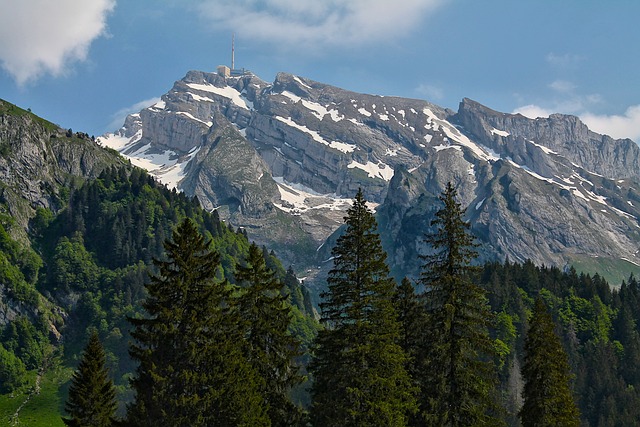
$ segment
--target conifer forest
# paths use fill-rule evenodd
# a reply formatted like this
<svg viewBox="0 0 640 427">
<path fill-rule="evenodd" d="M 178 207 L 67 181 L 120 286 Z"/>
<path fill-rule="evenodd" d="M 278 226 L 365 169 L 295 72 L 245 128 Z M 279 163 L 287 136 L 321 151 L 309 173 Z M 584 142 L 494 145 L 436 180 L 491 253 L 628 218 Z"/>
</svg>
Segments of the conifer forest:
<svg viewBox="0 0 640 427">
<path fill-rule="evenodd" d="M 16 316 L 0 328 L 0 403 L 29 389 L 35 377 L 45 393 L 46 378 L 52 372 L 68 372 L 53 392 L 59 398 L 49 425 L 94 426 L 633 426 L 640 421 L 640 282 L 633 275 L 620 284 L 610 284 L 598 275 L 509 261 L 478 264 L 479 246 L 472 235 L 454 185 L 448 184 L 442 193 L 421 253 L 419 277 L 394 277 L 377 230 L 376 218 L 362 191 L 356 193 L 331 251 L 331 267 L 318 303 L 290 266 L 284 266 L 270 249 L 253 244 L 246 230 L 230 228 L 214 211 L 203 211 L 197 199 L 165 188 L 139 168 L 109 167 L 98 177 L 68 189 L 66 207 L 56 214 L 40 207 L 30 224 L 30 245 L 9 233 L 15 225 L 9 214 L 0 216 L 0 283 L 16 303 Z"/>
</svg>

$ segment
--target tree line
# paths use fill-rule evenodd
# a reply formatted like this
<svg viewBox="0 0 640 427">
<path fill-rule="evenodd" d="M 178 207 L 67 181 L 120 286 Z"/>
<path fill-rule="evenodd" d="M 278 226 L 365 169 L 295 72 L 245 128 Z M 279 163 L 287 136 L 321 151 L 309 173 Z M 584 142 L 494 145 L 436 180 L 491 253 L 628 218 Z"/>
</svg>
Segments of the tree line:
<svg viewBox="0 0 640 427">
<path fill-rule="evenodd" d="M 311 403 L 305 410 L 291 401 L 291 390 L 304 379 L 299 361 L 300 343 L 288 331 L 291 314 L 283 296 L 282 283 L 266 265 L 262 252 L 254 244 L 236 269 L 236 286 L 217 274 L 221 258 L 191 220 L 184 220 L 164 243 L 165 256 L 155 260 L 156 270 L 146 287 L 143 314 L 129 319 L 133 327 L 130 353 L 137 366 L 130 383 L 135 395 L 123 420 L 115 421 L 112 386 L 101 363 L 91 362 L 101 351 L 87 347 L 74 377 L 67 405 L 67 425 L 144 425 L 239 426 L 243 425 L 386 426 L 444 426 L 505 425 L 510 418 L 500 390 L 500 365 L 512 366 L 507 360 L 514 344 L 508 333 L 510 319 L 495 313 L 487 289 L 479 284 L 485 272 L 471 264 L 478 253 L 454 187 L 449 183 L 440 197 L 442 204 L 432 223 L 435 232 L 424 237 L 433 250 L 422 257 L 423 267 L 415 285 L 407 278 L 399 285 L 391 278 L 373 214 L 360 190 L 345 218 L 345 228 L 332 251 L 333 263 L 321 305 L 323 327 L 311 345 L 308 369 Z M 517 415 L 523 425 L 578 426 L 581 416 L 574 400 L 570 363 L 541 289 L 528 307 L 521 374 L 525 384 Z M 94 392 L 93 402 L 86 400 Z"/>
</svg>

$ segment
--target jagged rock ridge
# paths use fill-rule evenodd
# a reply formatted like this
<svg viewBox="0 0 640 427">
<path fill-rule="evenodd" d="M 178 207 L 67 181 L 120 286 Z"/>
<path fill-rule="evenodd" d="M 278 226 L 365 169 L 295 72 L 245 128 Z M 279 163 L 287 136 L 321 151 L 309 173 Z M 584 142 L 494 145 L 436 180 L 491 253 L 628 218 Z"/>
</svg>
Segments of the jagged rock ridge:
<svg viewBox="0 0 640 427">
<path fill-rule="evenodd" d="M 457 113 L 420 100 L 359 94 L 280 72 L 271 84 L 251 75 L 225 78 L 217 74 L 191 71 L 154 105 L 128 117 L 122 130 L 100 139 L 102 144 L 116 148 L 169 184 L 199 197 L 205 207 L 221 209 L 234 224 L 251 228 L 252 237 L 277 249 L 286 261 L 309 264 L 324 241 L 342 222 L 343 211 L 359 186 L 378 208 L 382 234 L 393 266 L 399 274 L 415 272 L 415 255 L 422 250 L 421 240 L 436 206 L 436 197 L 448 180 L 456 184 L 473 226 L 482 243 L 482 258 L 530 259 L 539 264 L 566 265 L 583 256 L 640 262 L 636 254 L 640 240 L 637 217 L 640 150 L 632 140 L 615 140 L 591 131 L 575 117 L 555 114 L 546 119 L 531 120 L 523 116 L 500 113 L 464 98 Z"/>
</svg>

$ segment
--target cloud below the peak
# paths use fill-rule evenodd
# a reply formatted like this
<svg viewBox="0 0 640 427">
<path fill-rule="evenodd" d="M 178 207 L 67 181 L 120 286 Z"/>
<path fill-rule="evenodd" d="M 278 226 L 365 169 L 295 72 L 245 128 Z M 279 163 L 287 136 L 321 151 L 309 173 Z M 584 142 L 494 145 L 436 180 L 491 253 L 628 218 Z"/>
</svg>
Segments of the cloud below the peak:
<svg viewBox="0 0 640 427">
<path fill-rule="evenodd" d="M 153 105 L 162 100 L 159 96 L 152 98 L 140 101 L 132 105 L 122 108 L 111 115 L 111 120 L 107 127 L 107 132 L 113 132 L 121 128 L 123 125 L 127 116 L 130 114 L 137 113 L 144 109 Z"/>
<path fill-rule="evenodd" d="M 623 114 L 615 115 L 601 115 L 588 112 L 571 112 L 571 114 L 577 115 L 591 130 L 600 134 L 608 135 L 616 139 L 623 138 L 629 138 L 640 144 L 640 105 L 629 106 Z M 555 112 L 563 112 L 557 109 L 554 110 L 531 104 L 517 108 L 514 112 L 533 119 L 547 117 Z"/>
<path fill-rule="evenodd" d="M 106 28 L 106 18 L 115 7 L 116 0 L 22 0 L 18 1 L 0 0 L 0 4 L 5 11 L 11 8 L 11 13 L 0 13 L 0 64 L 14 79 L 20 85 L 34 81 L 46 74 L 57 76 L 63 75 L 73 63 L 86 60 L 91 43 L 97 38 L 105 34 Z M 7 5 L 11 1 L 11 6 Z"/>
<path fill-rule="evenodd" d="M 609 135 L 615 138 L 629 138 L 640 144 L 640 105 L 635 105 L 627 108 L 623 115 L 599 115 L 588 113 L 580 115 L 581 120 L 585 122 L 590 129 L 596 132 Z"/>
<path fill-rule="evenodd" d="M 262 1 L 250 0 L 198 0 L 198 11 L 210 24 L 242 34 L 242 38 L 253 38 L 266 42 L 283 49 L 288 49 L 331 46 L 343 46 L 348 47 L 379 42 L 403 36 L 411 31 L 431 12 L 448 0 L 404 0 L 400 2 L 391 2 L 387 0 L 322 0 L 266 0 Z"/>
</svg>

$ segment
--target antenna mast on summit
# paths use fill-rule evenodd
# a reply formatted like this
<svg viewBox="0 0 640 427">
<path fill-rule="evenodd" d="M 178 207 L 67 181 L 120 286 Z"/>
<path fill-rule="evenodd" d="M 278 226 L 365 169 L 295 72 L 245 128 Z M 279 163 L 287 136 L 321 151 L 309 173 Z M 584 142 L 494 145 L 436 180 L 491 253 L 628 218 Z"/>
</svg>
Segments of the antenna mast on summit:
<svg viewBox="0 0 640 427">
<path fill-rule="evenodd" d="M 231 62 L 231 70 L 235 69 L 234 59 L 235 53 L 235 33 L 232 33 L 232 43 Z"/>
</svg>

